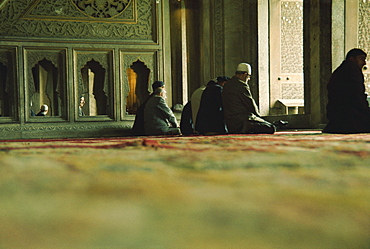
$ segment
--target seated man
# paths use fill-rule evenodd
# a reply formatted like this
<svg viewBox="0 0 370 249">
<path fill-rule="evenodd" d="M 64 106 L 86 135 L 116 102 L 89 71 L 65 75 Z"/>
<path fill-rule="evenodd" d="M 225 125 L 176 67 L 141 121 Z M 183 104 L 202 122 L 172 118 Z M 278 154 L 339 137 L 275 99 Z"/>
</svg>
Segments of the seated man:
<svg viewBox="0 0 370 249">
<path fill-rule="evenodd" d="M 133 126 L 131 131 L 132 135 L 141 136 L 145 135 L 144 120 L 144 109 L 147 102 L 153 95 L 153 93 L 148 96 L 148 97 L 144 102 L 143 104 L 142 104 L 138 107 L 134 122 Z M 164 82 L 162 81 L 155 81 L 152 85 L 153 92 L 158 88 L 164 88 L 165 86 Z"/>
<path fill-rule="evenodd" d="M 145 131 L 146 135 L 181 135 L 180 130 L 178 126 L 177 120 L 172 111 L 168 106 L 165 101 L 165 90 L 162 88 L 158 88 L 154 91 L 153 95 L 147 102 L 144 109 L 144 123 Z"/>
<path fill-rule="evenodd" d="M 329 121 L 323 132 L 330 133 L 365 133 L 370 132 L 370 110 L 365 92 L 364 77 L 362 70 L 363 66 L 366 65 L 366 58 L 367 54 L 361 49 L 352 49 L 347 53 L 346 58 L 341 64 L 333 73 L 327 85 L 328 94 L 327 117 Z"/>
<path fill-rule="evenodd" d="M 245 63 L 240 63 L 237 68 L 236 73 L 225 85 L 222 92 L 225 121 L 229 133 L 250 133 L 259 134 L 257 133 L 273 134 L 276 130 L 276 126 L 261 118 L 257 106 L 253 98 L 248 84 L 251 74 L 251 68 L 249 64 Z"/>
<path fill-rule="evenodd" d="M 38 116 L 46 116 L 46 115 L 48 112 L 48 106 L 44 104 L 44 105 L 41 106 L 40 111 L 35 115 Z"/>
<path fill-rule="evenodd" d="M 226 76 L 217 77 L 217 82 L 211 81 L 208 83 L 206 88 L 203 92 L 201 99 L 200 105 L 197 116 L 197 120 L 195 128 L 198 133 L 208 135 L 215 134 L 223 134 L 227 133 L 226 126 L 224 120 L 224 116 L 222 100 L 222 95 L 221 95 L 224 85 L 230 78 Z"/>
</svg>

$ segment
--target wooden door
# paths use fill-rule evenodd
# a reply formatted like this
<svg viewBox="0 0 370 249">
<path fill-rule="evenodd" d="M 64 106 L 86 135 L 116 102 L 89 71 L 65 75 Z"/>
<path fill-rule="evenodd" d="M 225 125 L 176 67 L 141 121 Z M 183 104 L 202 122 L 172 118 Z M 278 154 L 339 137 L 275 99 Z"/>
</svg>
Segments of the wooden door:
<svg viewBox="0 0 370 249">
<path fill-rule="evenodd" d="M 303 107 L 304 101 L 303 62 L 303 0 L 271 0 L 270 3 L 270 115 L 298 114 L 302 114 L 304 109 Z"/>
</svg>

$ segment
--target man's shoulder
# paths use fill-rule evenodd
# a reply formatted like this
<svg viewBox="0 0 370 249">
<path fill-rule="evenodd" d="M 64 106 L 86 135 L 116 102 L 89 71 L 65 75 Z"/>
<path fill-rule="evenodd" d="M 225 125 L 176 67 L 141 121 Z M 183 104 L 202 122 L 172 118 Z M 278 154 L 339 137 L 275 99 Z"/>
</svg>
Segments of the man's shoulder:
<svg viewBox="0 0 370 249">
<path fill-rule="evenodd" d="M 230 80 L 225 84 L 223 88 L 224 90 L 227 89 L 238 89 L 247 87 L 247 86 L 244 82 L 237 78 L 233 79 L 232 77 L 232 80 Z"/>
<path fill-rule="evenodd" d="M 223 87 L 217 84 L 215 85 L 213 85 L 208 87 L 204 90 L 205 94 L 207 92 L 218 92 L 222 91 Z"/>
<path fill-rule="evenodd" d="M 329 82 L 332 81 L 338 81 L 342 82 L 347 80 L 345 79 L 354 78 L 352 77 L 359 78 L 360 78 L 362 74 L 362 72 L 360 68 L 347 61 L 343 61 L 340 66 L 337 67 L 333 72 L 330 78 Z"/>
<path fill-rule="evenodd" d="M 153 95 L 153 96 L 149 98 L 146 104 L 147 105 L 153 105 L 159 102 L 161 97 L 156 95 Z"/>
<path fill-rule="evenodd" d="M 355 69 L 357 69 L 357 66 L 351 62 L 346 60 L 342 62 L 334 71 L 334 73 L 337 72 L 345 72 L 343 71 L 350 72 L 355 72 L 359 71 Z"/>
<path fill-rule="evenodd" d="M 202 92 L 206 89 L 206 86 L 202 86 L 198 88 L 192 93 L 192 95 L 196 95 Z"/>
</svg>

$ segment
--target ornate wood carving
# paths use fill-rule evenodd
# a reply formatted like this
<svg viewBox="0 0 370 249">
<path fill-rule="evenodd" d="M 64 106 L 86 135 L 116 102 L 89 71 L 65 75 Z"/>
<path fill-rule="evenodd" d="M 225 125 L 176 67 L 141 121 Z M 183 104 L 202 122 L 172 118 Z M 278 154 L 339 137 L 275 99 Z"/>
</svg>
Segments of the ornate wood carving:
<svg viewBox="0 0 370 249">
<path fill-rule="evenodd" d="M 84 14 L 90 17 L 97 18 L 110 18 L 115 17 L 123 13 L 132 0 L 71 0 L 71 1 L 76 7 L 78 9 Z"/>
<path fill-rule="evenodd" d="M 215 67 L 215 71 L 219 74 L 224 74 L 224 42 L 224 17 L 223 0 L 214 0 L 214 15 L 212 15 L 217 17 L 218 18 L 214 18 L 214 34 L 215 40 L 214 38 L 215 44 L 215 64 L 214 62 Z"/>
<path fill-rule="evenodd" d="M 124 129 L 131 128 L 127 125 L 92 125 L 94 126 L 89 125 L 85 125 L 71 126 L 67 125 L 63 126 L 57 126 L 50 125 L 46 126 L 5 126 L 7 127 L 0 126 L 0 131 L 3 132 L 9 132 L 30 131 L 54 131 L 58 132 L 63 131 L 70 131 L 89 130 L 94 130 L 115 129 Z"/>
<path fill-rule="evenodd" d="M 370 35 L 369 37 L 370 29 L 370 1 L 359 1 L 359 15 L 358 20 L 359 18 L 358 27 L 358 47 L 362 49 L 368 53 L 370 52 Z M 369 92 L 370 90 L 370 70 L 368 65 L 367 69 L 362 72 L 364 72 L 365 86 L 367 92 Z M 369 54 L 368 57 L 369 59 Z"/>
<path fill-rule="evenodd" d="M 26 58 L 27 70 L 26 75 L 28 86 L 28 95 L 30 99 L 35 92 L 36 92 L 34 79 L 32 73 L 32 68 L 36 65 L 37 65 L 39 61 L 45 59 L 49 61 L 57 68 L 58 68 L 59 74 L 60 75 L 65 70 L 61 70 L 62 67 L 61 62 L 63 57 L 62 54 L 64 51 L 59 50 L 53 51 L 47 51 L 43 50 L 37 51 L 27 51 L 26 49 Z"/>
<path fill-rule="evenodd" d="M 0 36 L 40 37 L 90 39 L 134 40 L 154 40 L 155 22 L 155 9 L 152 0 L 126 0 L 116 1 L 108 0 L 82 1 L 72 0 L 68 1 L 64 0 L 36 0 L 31 3 L 27 0 L 10 1 L 0 12 Z M 106 9 L 98 6 L 105 4 L 97 4 L 98 2 L 108 4 Z M 95 3 L 95 8 L 89 6 L 88 2 Z M 95 18 L 86 15 L 99 15 Z M 125 6 L 123 10 L 120 6 Z"/>
<path fill-rule="evenodd" d="M 0 0 L 0 10 L 6 5 L 9 0 Z"/>
</svg>

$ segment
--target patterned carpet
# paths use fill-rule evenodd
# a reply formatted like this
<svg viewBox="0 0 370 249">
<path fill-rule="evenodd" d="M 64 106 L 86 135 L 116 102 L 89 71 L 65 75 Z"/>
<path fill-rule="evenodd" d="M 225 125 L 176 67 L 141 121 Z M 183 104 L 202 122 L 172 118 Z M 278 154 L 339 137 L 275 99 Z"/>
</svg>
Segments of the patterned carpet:
<svg viewBox="0 0 370 249">
<path fill-rule="evenodd" d="M 335 135 L 312 131 L 287 131 L 269 135 L 239 135 L 171 137 L 133 137 L 90 139 L 11 140 L 0 141 L 0 248 L 212 248 L 370 248 L 370 134 Z"/>
</svg>

